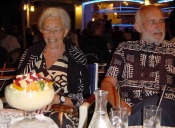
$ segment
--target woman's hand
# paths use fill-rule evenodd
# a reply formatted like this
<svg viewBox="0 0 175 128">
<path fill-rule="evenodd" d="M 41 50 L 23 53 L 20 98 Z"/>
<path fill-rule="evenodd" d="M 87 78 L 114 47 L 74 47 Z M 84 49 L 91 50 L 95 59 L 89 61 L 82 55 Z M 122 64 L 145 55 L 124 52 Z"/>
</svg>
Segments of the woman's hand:
<svg viewBox="0 0 175 128">
<path fill-rule="evenodd" d="M 52 106 L 52 103 L 42 108 L 37 110 L 36 113 L 41 114 L 50 110 Z"/>
</svg>

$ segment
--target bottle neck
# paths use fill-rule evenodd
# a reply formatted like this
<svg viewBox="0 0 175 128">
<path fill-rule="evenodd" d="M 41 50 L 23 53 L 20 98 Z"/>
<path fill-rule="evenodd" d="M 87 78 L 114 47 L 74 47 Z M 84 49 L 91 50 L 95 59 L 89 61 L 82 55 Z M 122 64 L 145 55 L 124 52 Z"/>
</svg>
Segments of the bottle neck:
<svg viewBox="0 0 175 128">
<path fill-rule="evenodd" d="M 106 104 L 107 106 L 107 93 L 104 91 L 101 90 L 96 93 L 94 93 L 95 95 L 95 102 L 96 100 L 95 105 L 95 111 L 101 114 L 105 114 L 107 111 Z"/>
</svg>

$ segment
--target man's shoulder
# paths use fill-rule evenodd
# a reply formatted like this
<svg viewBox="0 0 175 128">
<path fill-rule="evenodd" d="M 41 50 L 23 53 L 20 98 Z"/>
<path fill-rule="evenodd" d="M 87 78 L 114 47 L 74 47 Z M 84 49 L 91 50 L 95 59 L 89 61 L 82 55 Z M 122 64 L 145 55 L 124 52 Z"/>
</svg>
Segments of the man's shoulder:
<svg viewBox="0 0 175 128">
<path fill-rule="evenodd" d="M 169 40 L 171 41 L 165 40 L 158 46 L 166 48 L 175 48 L 175 41 L 173 41 Z"/>
<path fill-rule="evenodd" d="M 169 41 L 175 42 L 175 36 Z"/>
</svg>

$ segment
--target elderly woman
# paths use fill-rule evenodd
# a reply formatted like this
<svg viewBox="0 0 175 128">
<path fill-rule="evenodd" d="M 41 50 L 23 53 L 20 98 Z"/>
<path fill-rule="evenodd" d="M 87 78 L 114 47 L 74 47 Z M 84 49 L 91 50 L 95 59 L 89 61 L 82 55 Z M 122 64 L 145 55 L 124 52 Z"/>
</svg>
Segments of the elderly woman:
<svg viewBox="0 0 175 128">
<path fill-rule="evenodd" d="M 55 96 L 51 104 L 37 111 L 40 113 L 42 113 L 51 109 L 52 105 L 58 104 L 60 105 L 64 105 L 76 108 L 80 106 L 85 98 L 89 95 L 89 87 L 88 72 L 87 68 L 86 59 L 81 51 L 76 47 L 71 45 L 71 42 L 65 42 L 64 38 L 65 38 L 70 28 L 70 18 L 68 14 L 64 9 L 57 7 L 51 7 L 44 10 L 39 20 L 39 29 L 43 34 L 44 40 L 28 49 L 24 53 L 20 61 L 17 73 L 19 74 L 23 74 L 31 72 L 35 72 L 40 74 L 43 77 L 51 79 L 54 82 Z M 75 117 L 74 119 L 71 115 L 64 113 L 63 120 L 60 124 L 58 117 L 59 112 L 52 112 L 48 114 L 58 125 L 58 126 L 62 125 L 62 127 L 74 126 L 76 127 L 78 123 Z M 63 121 L 67 119 L 69 121 Z"/>
</svg>

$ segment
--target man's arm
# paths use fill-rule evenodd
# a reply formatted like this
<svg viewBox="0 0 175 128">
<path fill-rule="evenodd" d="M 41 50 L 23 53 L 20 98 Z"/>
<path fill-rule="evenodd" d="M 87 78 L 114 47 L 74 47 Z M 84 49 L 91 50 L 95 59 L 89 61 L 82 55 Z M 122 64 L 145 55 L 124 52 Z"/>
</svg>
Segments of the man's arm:
<svg viewBox="0 0 175 128">
<path fill-rule="evenodd" d="M 114 78 L 110 76 L 106 76 L 102 82 L 101 87 L 101 89 L 107 91 L 108 93 L 107 98 L 110 104 L 114 107 L 116 107 L 118 103 L 119 103 L 117 99 L 118 95 L 117 91 L 116 90 L 116 86 L 115 85 L 117 84 L 117 80 Z"/>
<path fill-rule="evenodd" d="M 108 93 L 108 94 L 107 98 L 109 102 L 112 106 L 113 107 L 119 107 L 119 101 L 120 103 L 119 99 L 118 90 L 117 92 L 116 86 L 118 82 L 117 79 L 116 79 L 111 76 L 106 76 L 102 82 L 101 87 L 101 89 L 107 91 Z M 121 99 L 121 105 L 122 107 L 126 107 L 128 110 L 128 111 L 130 115 L 131 109 L 131 107 Z"/>
</svg>

